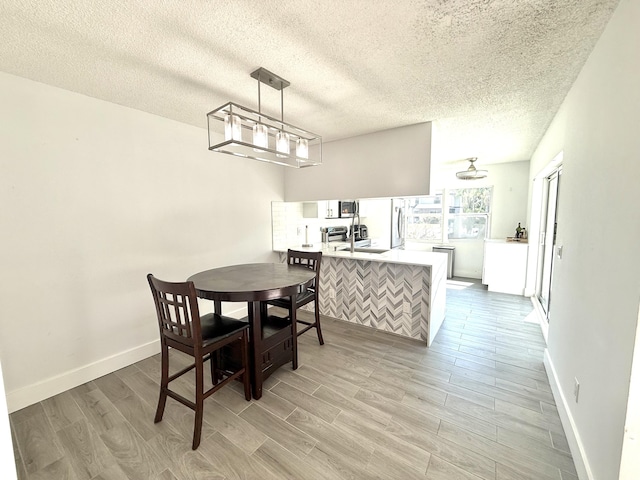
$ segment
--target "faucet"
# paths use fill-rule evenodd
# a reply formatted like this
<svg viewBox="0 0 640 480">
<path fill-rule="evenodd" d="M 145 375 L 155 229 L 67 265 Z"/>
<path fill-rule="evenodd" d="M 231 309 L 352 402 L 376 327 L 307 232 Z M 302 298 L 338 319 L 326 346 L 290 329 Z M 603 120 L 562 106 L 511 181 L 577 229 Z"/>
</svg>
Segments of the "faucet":
<svg viewBox="0 0 640 480">
<path fill-rule="evenodd" d="M 359 228 L 361 219 L 359 213 L 359 204 L 356 200 L 354 211 L 352 218 L 351 228 L 350 251 L 352 253 L 354 253 L 355 243 L 356 230 L 355 226 L 358 225 L 358 234 L 359 232 Z M 356 216 L 358 220 L 357 225 L 355 222 Z"/>
</svg>

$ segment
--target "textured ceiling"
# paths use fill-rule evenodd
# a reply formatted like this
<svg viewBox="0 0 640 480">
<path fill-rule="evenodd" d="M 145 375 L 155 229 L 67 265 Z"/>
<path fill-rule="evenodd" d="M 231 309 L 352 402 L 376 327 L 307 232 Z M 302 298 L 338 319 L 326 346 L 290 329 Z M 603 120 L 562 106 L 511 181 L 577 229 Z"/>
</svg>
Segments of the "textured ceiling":
<svg viewBox="0 0 640 480">
<path fill-rule="evenodd" d="M 0 5 L 0 70 L 200 127 L 206 127 L 206 113 L 230 100 L 257 109 L 257 82 L 248 74 L 261 65 L 291 82 L 284 92 L 284 120 L 322 135 L 326 141 L 427 121 L 434 121 L 433 162 L 447 162 L 471 156 L 479 157 L 478 164 L 528 160 L 600 35 L 619 0 L 209 0 L 103 0 L 1 0 Z M 279 91 L 262 87 L 262 110 L 278 117 L 280 113 Z"/>
</svg>

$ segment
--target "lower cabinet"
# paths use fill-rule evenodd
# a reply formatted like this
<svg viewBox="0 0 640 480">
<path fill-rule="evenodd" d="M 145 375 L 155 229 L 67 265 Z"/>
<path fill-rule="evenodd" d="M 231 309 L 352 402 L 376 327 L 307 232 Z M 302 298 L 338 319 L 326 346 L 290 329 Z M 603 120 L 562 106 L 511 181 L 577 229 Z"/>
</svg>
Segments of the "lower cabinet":
<svg viewBox="0 0 640 480">
<path fill-rule="evenodd" d="M 527 266 L 528 244 L 516 242 L 508 242 L 504 240 L 486 240 L 484 246 L 484 254 L 482 283 L 487 285 L 489 291 L 521 295 L 524 294 Z"/>
</svg>

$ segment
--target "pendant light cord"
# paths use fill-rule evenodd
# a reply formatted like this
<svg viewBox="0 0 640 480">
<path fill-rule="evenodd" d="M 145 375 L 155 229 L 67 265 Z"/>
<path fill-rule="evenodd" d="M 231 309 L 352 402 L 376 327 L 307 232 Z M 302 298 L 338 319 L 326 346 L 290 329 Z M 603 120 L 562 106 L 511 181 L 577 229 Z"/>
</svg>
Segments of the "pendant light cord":
<svg viewBox="0 0 640 480">
<path fill-rule="evenodd" d="M 261 121 L 261 91 L 260 86 L 261 82 L 259 77 L 258 82 L 258 105 L 259 121 Z"/>
<path fill-rule="evenodd" d="M 284 88 L 282 88 L 281 91 L 281 125 L 284 131 L 284 125 L 283 102 L 283 96 Z"/>
</svg>

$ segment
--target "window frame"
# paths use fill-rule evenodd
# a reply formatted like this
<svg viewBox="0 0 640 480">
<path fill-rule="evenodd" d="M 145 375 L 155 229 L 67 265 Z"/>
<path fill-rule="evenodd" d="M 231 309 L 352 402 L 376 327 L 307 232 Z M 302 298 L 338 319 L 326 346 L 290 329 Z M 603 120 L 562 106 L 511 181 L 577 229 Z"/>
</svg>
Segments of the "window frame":
<svg viewBox="0 0 640 480">
<path fill-rule="evenodd" d="M 406 241 L 429 244 L 436 244 L 449 243 L 450 241 L 461 242 L 483 242 L 490 237 L 492 215 L 491 217 L 494 190 L 493 186 L 483 186 L 481 187 L 471 187 L 463 188 L 459 187 L 438 189 L 433 195 L 425 196 L 424 197 L 441 197 L 440 203 L 431 205 L 437 205 L 440 210 L 440 214 L 429 212 L 422 215 L 440 215 L 440 238 L 436 239 L 412 238 L 407 237 Z M 453 196 L 452 192 L 467 189 L 475 189 L 473 188 L 485 189 L 489 189 L 488 210 L 486 213 L 471 212 L 451 213 L 452 204 L 451 203 Z M 484 235 L 480 237 L 463 238 L 449 237 L 449 221 L 457 217 L 465 218 L 474 217 L 485 217 L 485 224 Z M 407 209 L 406 216 L 415 218 L 415 214 Z M 406 220 L 408 226 L 415 223 L 408 218 Z M 424 198 L 421 196 L 412 198 Z"/>
</svg>

